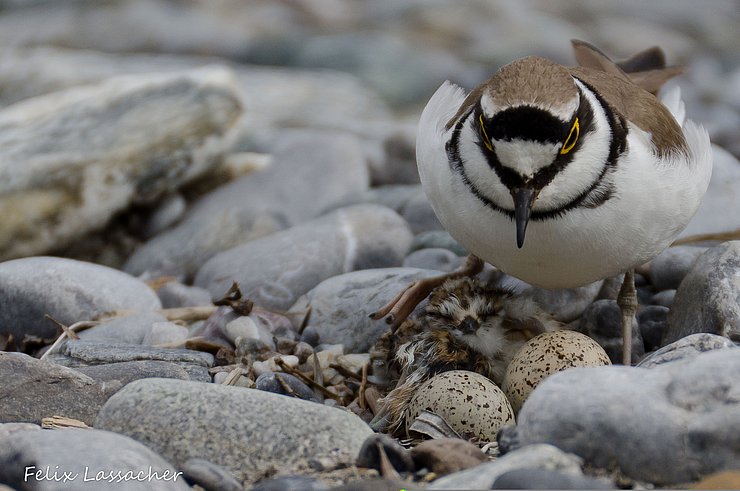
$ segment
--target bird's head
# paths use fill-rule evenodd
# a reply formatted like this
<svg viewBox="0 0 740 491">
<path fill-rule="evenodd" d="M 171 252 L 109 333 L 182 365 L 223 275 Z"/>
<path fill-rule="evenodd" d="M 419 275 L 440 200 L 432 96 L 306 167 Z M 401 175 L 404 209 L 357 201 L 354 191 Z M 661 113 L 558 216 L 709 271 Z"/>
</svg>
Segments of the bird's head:
<svg viewBox="0 0 740 491">
<path fill-rule="evenodd" d="M 449 331 L 454 338 L 480 351 L 484 351 L 487 345 L 495 346 L 498 350 L 505 332 L 502 324 L 504 319 L 503 304 L 511 294 L 509 291 L 484 287 L 481 283 L 467 277 L 447 281 L 440 287 L 434 290 L 425 309 L 424 316 L 427 322 L 425 329 Z"/>
<path fill-rule="evenodd" d="M 503 67 L 477 91 L 478 100 L 472 107 L 467 119 L 470 138 L 460 145 L 460 155 L 469 179 L 484 196 L 513 217 L 516 227 L 516 240 L 519 247 L 523 246 L 528 222 L 533 211 L 554 209 L 566 202 L 579 189 L 577 182 L 570 190 L 566 183 L 554 181 L 579 152 L 589 128 L 590 118 L 584 112 L 583 96 L 575 80 L 565 68 L 543 58 L 528 57 Z"/>
</svg>

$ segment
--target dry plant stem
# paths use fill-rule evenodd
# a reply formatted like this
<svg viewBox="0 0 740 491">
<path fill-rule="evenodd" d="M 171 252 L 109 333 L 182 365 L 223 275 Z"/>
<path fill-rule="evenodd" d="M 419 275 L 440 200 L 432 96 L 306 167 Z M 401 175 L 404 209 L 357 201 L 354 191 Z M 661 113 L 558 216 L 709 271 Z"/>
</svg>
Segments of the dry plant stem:
<svg viewBox="0 0 740 491">
<path fill-rule="evenodd" d="M 54 416 L 43 418 L 41 423 L 41 427 L 45 429 L 76 428 L 90 428 L 88 425 L 81 421 L 63 416 L 54 415 Z"/>
<path fill-rule="evenodd" d="M 49 314 L 45 314 L 45 318 L 51 321 L 61 328 L 63 332 L 68 338 L 73 339 L 80 339 L 75 332 L 70 330 L 69 327 L 64 324 Z"/>
<path fill-rule="evenodd" d="M 364 401 L 369 408 L 373 415 L 378 415 L 378 406 L 377 401 L 381 398 L 381 394 L 378 389 L 372 386 L 370 386 L 366 389 L 364 397 Z"/>
<path fill-rule="evenodd" d="M 323 377 L 323 373 L 321 369 L 319 361 L 316 355 L 315 350 L 309 358 L 313 357 L 314 362 L 313 363 L 313 380 L 320 385 L 323 386 L 324 382 Z"/>
<path fill-rule="evenodd" d="M 329 367 L 334 369 L 338 372 L 343 376 L 347 378 L 352 378 L 356 380 L 361 381 L 363 375 L 355 373 L 341 365 L 336 363 L 329 363 Z"/>
<path fill-rule="evenodd" d="M 293 397 L 297 397 L 295 391 L 278 375 L 276 375 L 275 378 L 286 393 L 288 395 Z"/>
<path fill-rule="evenodd" d="M 727 241 L 740 239 L 740 229 L 736 229 L 738 230 L 723 232 L 691 235 L 675 241 L 670 246 L 675 246 L 708 241 Z"/>
<path fill-rule="evenodd" d="M 391 463 L 384 449 L 382 444 L 378 442 L 376 445 L 379 455 L 379 464 L 381 477 L 391 480 L 401 480 L 401 477 Z"/>
<path fill-rule="evenodd" d="M 205 320 L 213 314 L 218 307 L 213 305 L 205 306 L 187 307 L 164 309 L 157 311 L 167 318 L 168 321 L 183 321 L 188 322 L 201 320 Z M 133 314 L 137 312 L 133 310 L 118 310 L 107 312 L 96 317 L 96 321 L 108 320 Z"/>
<path fill-rule="evenodd" d="M 358 403 L 361 409 L 366 409 L 367 407 L 365 397 L 367 387 L 368 379 L 368 371 L 369 363 L 365 363 L 367 364 L 363 365 L 362 372 L 361 384 L 359 390 L 358 399 L 359 399 Z"/>
<path fill-rule="evenodd" d="M 442 275 L 415 281 L 409 285 L 392 300 L 376 312 L 369 316 L 374 320 L 378 320 L 384 318 L 386 323 L 392 326 L 394 330 L 411 314 L 418 304 L 426 298 L 432 290 L 443 283 L 448 280 L 465 276 L 473 276 L 479 273 L 483 269 L 484 263 L 481 259 L 471 253 L 462 268 L 447 274 Z"/>
<path fill-rule="evenodd" d="M 283 360 L 276 358 L 276 364 L 286 373 L 296 376 L 312 388 L 321 392 L 321 394 L 340 403 L 344 402 L 342 398 L 338 395 L 333 393 L 298 370 L 295 369 L 286 364 Z"/>
<path fill-rule="evenodd" d="M 75 323 L 70 326 L 66 326 L 47 314 L 46 317 L 56 324 L 63 328 L 63 332 L 49 348 L 40 358 L 40 360 L 45 360 L 50 355 L 56 352 L 63 341 L 72 335 L 72 339 L 80 339 L 75 333 L 98 325 L 101 322 L 91 321 L 82 321 Z"/>
</svg>

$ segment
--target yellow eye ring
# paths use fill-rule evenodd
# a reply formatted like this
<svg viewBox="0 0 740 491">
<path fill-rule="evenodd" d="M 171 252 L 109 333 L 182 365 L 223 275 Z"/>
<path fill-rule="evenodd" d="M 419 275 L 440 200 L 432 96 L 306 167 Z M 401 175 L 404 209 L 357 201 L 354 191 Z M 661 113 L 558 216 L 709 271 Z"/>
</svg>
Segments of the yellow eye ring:
<svg viewBox="0 0 740 491">
<path fill-rule="evenodd" d="M 577 143 L 580 131 L 578 118 L 576 117 L 572 127 L 560 151 L 560 155 L 564 155 L 571 151 L 574 146 Z"/>
<path fill-rule="evenodd" d="M 483 142 L 487 149 L 492 152 L 493 151 L 493 147 L 490 139 L 486 132 L 484 123 L 482 118 L 482 114 L 479 114 L 479 119 L 481 131 L 483 135 Z"/>
</svg>

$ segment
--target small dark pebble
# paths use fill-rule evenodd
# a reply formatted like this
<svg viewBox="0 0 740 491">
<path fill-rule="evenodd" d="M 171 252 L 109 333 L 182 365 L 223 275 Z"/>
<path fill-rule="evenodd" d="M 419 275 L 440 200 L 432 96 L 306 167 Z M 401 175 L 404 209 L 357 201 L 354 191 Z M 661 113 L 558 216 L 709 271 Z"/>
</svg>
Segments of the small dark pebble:
<svg viewBox="0 0 740 491">
<path fill-rule="evenodd" d="M 670 289 L 661 291 L 653 295 L 650 300 L 650 304 L 662 306 L 666 307 L 670 307 L 672 304 L 676 294 L 676 289 Z"/>
<path fill-rule="evenodd" d="M 252 488 L 252 491 L 328 491 L 326 485 L 317 479 L 303 476 L 283 476 L 261 481 Z"/>
<path fill-rule="evenodd" d="M 208 491 L 240 491 L 244 489 L 239 482 L 225 469 L 204 459 L 192 458 L 187 461 L 180 469 L 183 473 L 184 478 L 192 485 L 197 485 Z"/>
<path fill-rule="evenodd" d="M 638 273 L 635 273 L 634 276 L 635 287 L 640 287 L 648 285 L 649 282 L 647 281 L 646 277 Z"/>
<path fill-rule="evenodd" d="M 383 434 L 374 434 L 366 439 L 361 448 L 355 464 L 359 467 L 371 468 L 380 471 L 380 458 L 379 447 L 382 447 L 392 466 L 399 472 L 413 472 L 415 467 L 410 452 L 399 444 L 390 436 Z"/>
<path fill-rule="evenodd" d="M 313 326 L 307 326 L 303 331 L 300 337 L 300 341 L 304 342 L 314 347 L 318 345 L 320 341 L 320 336 L 318 330 Z"/>
<path fill-rule="evenodd" d="M 312 390 L 304 383 L 296 377 L 292 375 L 284 373 L 278 373 L 269 371 L 260 375 L 255 382 L 255 387 L 260 390 L 285 395 L 290 395 L 278 380 L 279 377 L 293 392 L 295 396 L 301 399 L 308 400 L 314 402 L 320 402 Z"/>
<path fill-rule="evenodd" d="M 664 332 L 667 328 L 667 319 L 669 308 L 657 305 L 651 305 L 646 307 L 636 315 L 646 351 L 651 351 L 660 347 Z"/>
<path fill-rule="evenodd" d="M 499 430 L 496 436 L 500 455 L 503 455 L 520 447 L 519 438 L 516 425 L 507 425 Z"/>
<path fill-rule="evenodd" d="M 651 300 L 655 293 L 655 290 L 650 286 L 646 286 L 642 287 L 637 287 L 636 291 L 637 295 L 638 303 L 641 305 L 646 305 L 650 304 Z"/>
<path fill-rule="evenodd" d="M 601 490 L 602 489 L 617 489 L 614 485 L 605 480 L 593 478 L 586 476 L 575 476 L 561 473 L 557 471 L 548 469 L 533 468 L 531 469 L 519 469 L 508 471 L 497 478 L 490 489 L 558 489 L 565 490 L 570 489 L 574 490 L 585 489 Z"/>
</svg>

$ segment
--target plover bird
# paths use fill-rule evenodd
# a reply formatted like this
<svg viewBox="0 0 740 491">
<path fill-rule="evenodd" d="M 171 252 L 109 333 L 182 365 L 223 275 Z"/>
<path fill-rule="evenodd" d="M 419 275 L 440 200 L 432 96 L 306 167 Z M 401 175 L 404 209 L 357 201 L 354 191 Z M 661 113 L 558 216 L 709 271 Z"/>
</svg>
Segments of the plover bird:
<svg viewBox="0 0 740 491">
<path fill-rule="evenodd" d="M 687 119 L 678 87 L 666 93 L 660 101 L 655 95 L 665 81 L 681 72 L 678 67 L 666 67 L 663 52 L 658 47 L 641 52 L 623 63 L 615 63 L 593 46 L 580 41 L 572 41 L 579 67 L 566 67 L 540 57 L 526 57 L 504 66 L 470 93 L 446 81 L 436 92 L 422 113 L 417 136 L 417 162 L 423 188 L 440 222 L 472 255 L 461 271 L 415 283 L 372 316 L 398 324 L 437 285 L 451 277 L 478 273 L 484 261 L 528 283 L 550 289 L 577 287 L 625 272 L 618 300 L 622 312 L 623 354 L 625 365 L 631 362 L 631 325 L 637 306 L 633 270 L 667 248 L 693 216 L 708 185 L 713 164 L 709 136 L 701 126 Z"/>
<path fill-rule="evenodd" d="M 486 287 L 480 280 L 464 277 L 448 280 L 433 290 L 424 311 L 416 318 L 405 321 L 398 331 L 392 330 L 382 336 L 372 351 L 372 357 L 383 363 L 382 374 L 397 373 L 395 388 L 379 401 L 381 409 L 376 417 L 377 425 L 387 431 L 396 432 L 402 428 L 411 399 L 420 384 L 445 371 L 456 370 L 474 371 L 501 385 L 506 368 L 514 355 L 525 342 L 539 334 L 560 329 L 562 325 L 545 312 L 531 299 L 513 295 L 510 290 Z"/>
</svg>

